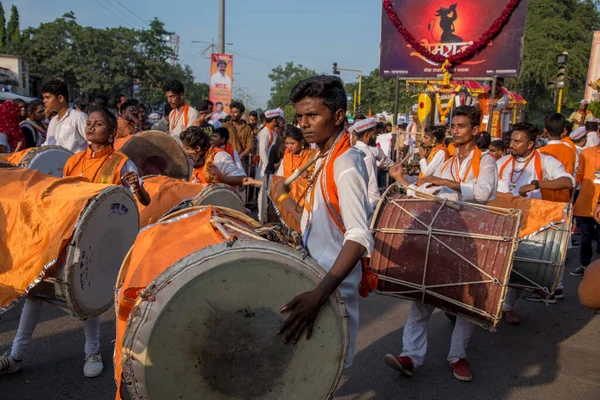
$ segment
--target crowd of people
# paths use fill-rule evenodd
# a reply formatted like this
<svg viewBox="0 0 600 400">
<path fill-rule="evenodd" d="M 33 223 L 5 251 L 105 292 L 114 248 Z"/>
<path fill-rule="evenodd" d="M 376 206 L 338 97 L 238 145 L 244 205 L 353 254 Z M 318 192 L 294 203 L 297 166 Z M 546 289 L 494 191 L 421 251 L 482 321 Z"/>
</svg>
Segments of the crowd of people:
<svg viewBox="0 0 600 400">
<path fill-rule="evenodd" d="M 465 202 L 486 204 L 500 193 L 566 203 L 573 202 L 580 239 L 574 246 L 580 246 L 580 265 L 571 275 L 582 276 L 592 260 L 592 239 L 598 237 L 600 181 L 597 163 L 599 138 L 598 122 L 584 112 L 585 120 L 576 128 L 560 114 L 548 115 L 541 130 L 528 123 L 516 123 L 500 140 L 493 140 L 487 132 L 481 131 L 481 112 L 478 108 L 464 105 L 455 108 L 448 128 L 433 126 L 421 128 L 417 119 L 396 140 L 400 160 L 410 154 L 418 159 L 420 174 L 409 177 L 401 160 L 395 161 L 376 144 L 378 136 L 393 131 L 392 125 L 359 115 L 351 127 L 347 118 L 347 101 L 342 81 L 338 77 L 316 76 L 302 81 L 293 88 L 290 97 L 296 108 L 296 117 L 288 124 L 281 109 L 268 110 L 263 114 L 247 113 L 244 104 L 231 102 L 229 115 L 224 112 L 223 105 L 205 100 L 196 108 L 186 102 L 184 85 L 177 81 L 168 81 L 163 87 L 167 103 L 162 117 L 149 121 L 148 109 L 135 100 L 118 95 L 115 104 L 116 112 L 109 110 L 106 97 L 98 96 L 89 107 L 70 108 L 68 89 L 62 81 L 47 82 L 42 89 L 43 102 L 35 101 L 26 106 L 13 102 L 0 104 L 0 151 L 9 152 L 42 145 L 59 145 L 73 152 L 64 169 L 64 176 L 85 176 L 92 182 L 121 184 L 131 189 L 141 204 L 151 202 L 135 165 L 123 154 L 114 150 L 113 142 L 145 130 L 160 130 L 182 144 L 193 164 L 192 182 L 227 184 L 236 187 L 258 187 L 257 200 L 259 215 L 264 214 L 265 197 L 269 191 L 274 205 L 292 217 L 301 228 L 304 248 L 328 273 L 316 288 L 293 298 L 280 311 L 290 313 L 278 331 L 286 342 L 296 343 L 304 333 L 310 338 L 317 313 L 332 293 L 338 289 L 344 298 L 350 327 L 350 348 L 346 365 L 351 365 L 358 326 L 359 287 L 366 284 L 364 277 L 367 272 L 361 260 L 371 256 L 374 244 L 369 224 L 380 198 L 381 175 L 386 174 L 408 189 L 446 196 Z M 399 355 L 385 355 L 385 363 L 408 377 L 423 364 L 427 348 L 427 327 L 434 308 L 414 301 L 404 329 L 403 348 Z M 0 373 L 15 372 L 24 358 L 28 342 L 40 315 L 40 306 L 27 300 L 11 351 L 0 359 Z M 448 359 L 455 377 L 463 382 L 472 378 L 466 350 L 475 326 L 471 321 L 458 317 L 452 336 Z M 504 307 L 504 317 L 509 324 L 520 324 L 517 306 L 519 299 L 550 304 L 564 298 L 562 280 L 554 293 L 524 293 L 510 288 Z M 98 376 L 104 368 L 99 352 L 99 325 L 97 318 L 83 322 L 86 339 L 84 373 L 86 377 Z M 307 173 L 307 189 L 294 197 L 283 179 L 268 188 L 269 176 L 289 177 L 309 162 L 312 166 Z M 422 131 L 423 139 L 417 140 L 415 133 Z"/>
</svg>

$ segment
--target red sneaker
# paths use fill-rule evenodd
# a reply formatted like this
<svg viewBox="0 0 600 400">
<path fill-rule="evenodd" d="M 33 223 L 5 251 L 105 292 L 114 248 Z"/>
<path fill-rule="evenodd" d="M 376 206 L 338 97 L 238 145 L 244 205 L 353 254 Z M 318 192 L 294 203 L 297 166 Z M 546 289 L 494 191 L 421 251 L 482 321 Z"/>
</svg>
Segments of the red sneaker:
<svg viewBox="0 0 600 400">
<path fill-rule="evenodd" d="M 454 375 L 456 379 L 461 381 L 468 382 L 472 381 L 472 375 L 467 359 L 460 359 L 451 365 Z"/>
<path fill-rule="evenodd" d="M 384 358 L 385 363 L 390 367 L 400 372 L 404 375 L 409 377 L 413 375 L 414 364 L 411 358 L 407 356 L 395 356 L 391 354 L 387 354 Z"/>
</svg>

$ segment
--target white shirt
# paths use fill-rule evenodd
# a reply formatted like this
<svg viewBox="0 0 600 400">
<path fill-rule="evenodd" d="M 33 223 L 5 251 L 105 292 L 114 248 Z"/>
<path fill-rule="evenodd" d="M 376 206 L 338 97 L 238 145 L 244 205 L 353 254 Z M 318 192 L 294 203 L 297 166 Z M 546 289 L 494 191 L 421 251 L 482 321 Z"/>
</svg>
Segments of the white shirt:
<svg viewBox="0 0 600 400">
<path fill-rule="evenodd" d="M 180 133 L 189 127 L 198 117 L 198 112 L 193 106 L 189 106 L 187 117 L 187 124 L 184 124 L 184 116 L 180 109 L 178 114 L 176 109 L 172 110 L 169 116 L 169 123 L 170 135 L 180 143 Z M 175 118 L 173 128 L 171 125 L 171 118 Z"/>
<path fill-rule="evenodd" d="M 440 166 L 444 163 L 445 159 L 445 151 L 438 151 L 434 156 L 429 165 L 426 158 L 421 158 L 419 162 L 420 166 L 420 169 L 424 176 L 430 176 L 434 174 Z"/>
<path fill-rule="evenodd" d="M 587 133 L 587 142 L 584 148 L 584 149 L 598 146 L 600 143 L 600 139 L 598 138 L 598 134 L 596 131 L 592 131 Z"/>
<path fill-rule="evenodd" d="M 496 161 L 490 154 L 481 155 L 479 178 L 475 177 L 474 170 L 471 166 L 474 153 L 474 149 L 466 158 L 459 162 L 458 156 L 452 158 L 438 167 L 433 176 L 457 182 L 459 181 L 459 174 L 461 180 L 466 177 L 460 184 L 460 196 L 448 196 L 450 199 L 476 203 L 484 203 L 496 199 L 496 192 L 498 184 L 498 173 Z M 429 193 L 436 193 L 440 188 L 432 186 L 425 187 L 421 186 L 416 189 Z M 443 192 L 453 191 L 448 188 L 442 188 Z M 412 189 L 417 186 L 411 185 Z"/>
<path fill-rule="evenodd" d="M 532 159 L 527 165 L 528 157 L 524 159 L 517 158 L 514 169 L 516 171 L 513 173 L 512 161 L 505 167 L 501 177 L 499 178 L 498 187 L 498 192 L 503 193 L 509 193 L 515 196 L 519 196 L 519 190 L 522 186 L 530 184 L 535 180 L 540 180 L 535 169 L 535 159 Z M 541 161 L 543 177 L 543 181 L 554 180 L 563 177 L 568 177 L 574 185 L 574 178 L 565 169 L 561 162 L 551 156 L 543 154 L 536 150 L 541 157 Z M 497 161 L 498 172 L 506 162 L 513 157 L 508 154 Z M 541 190 L 534 190 L 527 194 L 527 198 L 542 199 Z M 512 183 L 515 185 L 513 189 L 510 188 L 511 180 L 512 173 Z M 525 164 L 527 164 L 526 168 L 524 170 Z"/>
<path fill-rule="evenodd" d="M 357 149 L 352 148 L 337 158 L 334 163 L 334 178 L 337 186 L 341 216 L 345 229 L 345 233 L 341 232 L 330 215 L 327 209 L 318 178 L 312 190 L 316 190 L 311 214 L 305 209 L 301 221 L 301 227 L 305 246 L 312 258 L 327 271 L 331 269 L 343 246 L 348 241 L 353 241 L 363 246 L 366 250 L 364 257 L 370 257 L 374 246 L 374 241 L 368 225 L 373 213 L 368 197 L 368 174 L 362 154 Z M 362 274 L 359 262 L 338 288 L 344 298 L 349 319 L 350 331 L 350 344 L 346 366 L 350 365 L 353 360 L 359 313 L 358 304 L 359 296 L 358 289 Z M 316 171 L 325 160 L 321 159 L 316 162 Z M 306 199 L 311 199 L 309 190 Z"/>
<path fill-rule="evenodd" d="M 407 128 L 407 132 L 412 133 L 416 133 L 418 130 L 418 126 L 416 122 L 412 121 L 408 124 Z M 405 142 L 405 146 L 407 145 Z"/>
<path fill-rule="evenodd" d="M 238 168 L 239 170 L 244 171 L 244 168 L 242 163 L 238 152 L 234 148 L 234 155 L 233 160 L 235 164 Z M 245 176 L 245 173 L 244 174 Z"/>
<path fill-rule="evenodd" d="M 243 170 L 243 168 L 239 168 L 231 157 L 227 152 L 223 151 L 224 152 L 218 152 L 214 157 L 214 165 L 218 168 L 222 175 L 229 177 L 243 176 L 245 177 L 246 175 Z"/>
<path fill-rule="evenodd" d="M 219 112 L 215 112 L 211 117 L 211 120 L 216 121 L 226 118 L 229 115 L 225 112 L 223 111 Z"/>
<path fill-rule="evenodd" d="M 377 169 L 376 160 L 371 150 L 371 147 L 361 141 L 357 141 L 354 147 L 358 149 L 363 155 L 363 157 L 367 171 L 368 177 L 368 193 L 369 203 L 374 210 L 381 199 L 379 191 L 377 180 Z"/>
<path fill-rule="evenodd" d="M 232 82 L 230 78 L 226 75 L 223 75 L 219 72 L 217 72 L 211 76 L 210 83 L 211 88 L 213 88 L 225 90 L 230 90 L 232 87 Z"/>
<path fill-rule="evenodd" d="M 58 114 L 52 118 L 48 127 L 46 141 L 43 145 L 56 145 L 61 146 L 75 153 L 87 150 L 88 142 L 85 135 L 87 115 L 84 113 L 70 108 L 60 120 Z"/>
<path fill-rule="evenodd" d="M 394 165 L 394 161 L 386 155 L 384 151 L 381 147 L 377 146 L 368 146 L 373 155 L 376 161 L 377 168 L 386 170 L 390 168 Z"/>
<path fill-rule="evenodd" d="M 260 159 L 259 163 L 256 170 L 256 179 L 261 181 L 265 171 L 268 163 L 269 154 L 273 145 L 275 144 L 276 138 L 276 134 L 273 130 L 273 140 L 269 146 L 269 142 L 271 137 L 268 127 L 264 127 L 258 134 L 258 152 Z"/>
</svg>

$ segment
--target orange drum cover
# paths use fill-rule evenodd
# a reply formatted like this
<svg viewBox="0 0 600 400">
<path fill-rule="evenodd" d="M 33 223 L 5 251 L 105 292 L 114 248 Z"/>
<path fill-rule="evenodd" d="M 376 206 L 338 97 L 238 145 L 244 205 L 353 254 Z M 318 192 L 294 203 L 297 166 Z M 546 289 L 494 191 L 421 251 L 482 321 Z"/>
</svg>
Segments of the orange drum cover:
<svg viewBox="0 0 600 400">
<path fill-rule="evenodd" d="M 89 183 L 86 178 L 76 177 L 58 179 L 33 170 L 32 169 L 0 169 L 0 245 L 0 312 L 5 311 L 18 302 L 40 278 L 41 274 L 55 263 L 63 248 L 73 234 L 75 225 L 88 202 L 106 189 L 107 185 Z"/>
<path fill-rule="evenodd" d="M 18 152 L 8 153 L 4 153 L 0 154 L 0 161 L 1 161 L 7 162 L 11 164 L 18 165 L 21 160 L 31 149 L 26 149 Z"/>
<path fill-rule="evenodd" d="M 156 222 L 171 210 L 185 200 L 194 198 L 204 189 L 206 185 L 198 183 L 190 183 L 165 176 L 158 175 L 156 176 L 148 176 L 143 178 L 144 183 L 144 187 L 150 195 L 151 201 L 148 206 L 144 206 L 138 202 L 138 206 L 140 211 L 140 226 L 143 227 Z"/>
<path fill-rule="evenodd" d="M 386 294 L 410 299 L 445 310 L 469 319 L 485 328 L 493 331 L 501 318 L 502 310 L 517 245 L 521 214 L 518 210 L 494 210 L 484 206 L 458 202 L 444 203 L 443 198 L 424 199 L 393 192 L 397 188 L 393 185 L 383 196 L 372 222 L 375 245 L 370 267 L 379 275 L 379 290 Z"/>
</svg>

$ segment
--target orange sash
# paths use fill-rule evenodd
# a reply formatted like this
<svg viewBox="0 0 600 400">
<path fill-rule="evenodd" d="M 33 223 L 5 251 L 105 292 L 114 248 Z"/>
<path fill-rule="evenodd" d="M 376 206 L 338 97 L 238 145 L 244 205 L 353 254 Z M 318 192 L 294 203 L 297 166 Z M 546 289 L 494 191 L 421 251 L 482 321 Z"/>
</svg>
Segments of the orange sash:
<svg viewBox="0 0 600 400">
<path fill-rule="evenodd" d="M 458 172 L 455 180 L 459 183 L 465 181 L 468 177 L 470 170 L 472 169 L 476 180 L 478 179 L 480 171 L 480 165 L 482 154 L 481 150 L 475 146 L 473 151 L 474 153 L 469 165 L 464 175 L 461 180 L 459 167 L 455 167 Z M 458 159 L 456 155 L 449 159 L 442 167 L 441 172 L 443 172 L 448 166 L 452 165 L 454 168 L 454 161 Z"/>
<path fill-rule="evenodd" d="M 77 176 L 85 176 L 91 183 L 114 184 L 122 184 L 120 174 L 121 170 L 128 158 L 128 157 L 117 151 L 111 146 L 108 147 L 97 152 L 92 156 L 92 150 L 88 147 L 87 151 L 82 151 L 70 157 L 64 166 L 63 173 L 64 177 Z"/>
<path fill-rule="evenodd" d="M 538 150 L 536 150 L 534 156 L 534 166 L 538 182 L 539 181 L 543 181 L 543 171 L 540 154 Z M 508 159 L 500 169 L 499 172 L 499 179 L 502 179 L 505 168 L 511 163 L 513 164 L 513 171 L 514 169 L 514 164 L 516 161 L 514 156 L 508 157 Z"/>
<path fill-rule="evenodd" d="M 211 148 L 206 152 L 204 164 L 202 167 L 194 169 L 190 182 L 198 182 L 203 184 L 212 183 L 220 183 L 214 181 L 210 175 L 208 171 L 207 167 L 214 164 L 214 158 L 216 154 L 220 152 L 224 152 L 224 150 L 211 146 Z"/>
<path fill-rule="evenodd" d="M 222 150 L 223 150 L 229 154 L 234 162 L 235 162 L 234 152 L 235 150 L 233 146 L 228 142 L 224 147 Z"/>
<path fill-rule="evenodd" d="M 560 140 L 565 143 L 572 149 L 576 151 L 577 151 L 575 143 L 572 140 L 569 136 L 568 136 Z"/>
<path fill-rule="evenodd" d="M 450 156 L 449 152 L 447 147 L 442 143 L 433 149 L 432 150 L 427 158 L 427 164 L 429 165 L 435 156 L 439 151 L 443 151 L 445 154 L 444 158 L 444 162 L 448 160 Z M 419 175 L 419 178 L 422 178 L 424 176 L 422 170 Z"/>
<path fill-rule="evenodd" d="M 190 107 L 187 103 L 182 106 L 182 110 L 178 112 L 176 108 L 171 112 L 169 120 L 170 120 L 170 131 L 173 131 L 179 119 L 183 114 L 183 124 L 182 126 L 184 130 L 187 127 L 188 123 L 188 115 Z"/>
<path fill-rule="evenodd" d="M 350 134 L 345 132 L 331 151 L 330 155 L 324 162 L 324 170 L 318 178 L 326 208 L 332 219 L 340 231 L 344 234 L 345 228 L 342 220 L 337 187 L 334 176 L 334 165 L 336 159 L 352 147 L 350 140 Z M 359 293 L 361 297 L 368 297 L 369 292 L 377 288 L 378 280 L 378 276 L 368 267 L 368 259 L 362 257 L 361 261 L 362 267 L 362 276 L 359 288 Z M 310 213 L 314 204 L 314 196 L 315 188 L 313 187 L 311 194 L 310 204 L 305 204 L 306 209 Z"/>
</svg>

